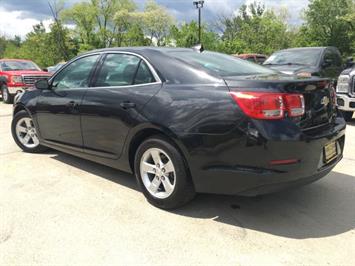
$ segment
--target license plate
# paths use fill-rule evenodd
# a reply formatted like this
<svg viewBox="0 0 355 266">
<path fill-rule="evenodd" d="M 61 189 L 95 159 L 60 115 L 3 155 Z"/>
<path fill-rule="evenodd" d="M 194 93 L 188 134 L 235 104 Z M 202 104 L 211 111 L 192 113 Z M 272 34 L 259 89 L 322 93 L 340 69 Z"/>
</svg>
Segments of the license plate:
<svg viewBox="0 0 355 266">
<path fill-rule="evenodd" d="M 335 141 L 333 142 L 331 142 L 325 145 L 324 150 L 324 162 L 327 163 L 328 163 L 334 159 L 337 155 L 337 146 Z"/>
</svg>

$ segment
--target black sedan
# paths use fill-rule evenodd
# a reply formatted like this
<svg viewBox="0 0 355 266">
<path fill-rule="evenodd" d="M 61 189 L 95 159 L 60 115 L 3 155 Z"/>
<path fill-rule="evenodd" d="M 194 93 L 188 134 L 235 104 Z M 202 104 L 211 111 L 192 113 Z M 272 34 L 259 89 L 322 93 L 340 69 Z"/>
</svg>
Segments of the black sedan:
<svg viewBox="0 0 355 266">
<path fill-rule="evenodd" d="M 121 48 L 97 50 L 81 55 L 69 62 L 52 76 L 49 81 L 41 80 L 36 83 L 36 87 L 18 96 L 15 101 L 12 131 L 15 142 L 26 152 L 43 152 L 48 148 L 52 148 L 135 174 L 143 193 L 152 204 L 164 209 L 176 208 L 193 199 L 196 192 L 246 195 L 250 196 L 273 192 L 288 187 L 309 183 L 326 175 L 341 160 L 344 143 L 345 122 L 335 104 L 335 92 L 328 80 L 316 78 L 304 78 L 285 75 L 252 63 L 219 53 L 190 49 L 142 47 L 138 48 Z"/>
</svg>

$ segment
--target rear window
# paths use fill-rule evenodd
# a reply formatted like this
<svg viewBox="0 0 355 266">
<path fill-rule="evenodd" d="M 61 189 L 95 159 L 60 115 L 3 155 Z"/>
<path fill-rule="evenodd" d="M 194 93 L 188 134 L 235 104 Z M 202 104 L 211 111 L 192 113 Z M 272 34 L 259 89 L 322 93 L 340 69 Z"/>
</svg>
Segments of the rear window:
<svg viewBox="0 0 355 266">
<path fill-rule="evenodd" d="M 200 53 L 193 51 L 174 51 L 169 53 L 176 58 L 177 58 L 191 64 L 198 65 L 221 76 L 236 76 L 243 75 L 266 74 L 275 73 L 274 71 L 269 69 L 247 61 L 227 55 L 219 53 L 207 51 Z"/>
</svg>

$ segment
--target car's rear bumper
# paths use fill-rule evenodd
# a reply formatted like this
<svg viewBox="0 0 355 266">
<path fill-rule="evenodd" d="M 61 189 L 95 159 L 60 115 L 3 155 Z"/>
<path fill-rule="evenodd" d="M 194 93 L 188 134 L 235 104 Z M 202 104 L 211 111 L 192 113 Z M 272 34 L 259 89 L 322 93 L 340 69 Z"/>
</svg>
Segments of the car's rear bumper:
<svg viewBox="0 0 355 266">
<path fill-rule="evenodd" d="M 312 174 L 308 175 L 293 173 L 292 171 L 283 173 L 277 172 L 270 172 L 272 171 L 261 173 L 243 173 L 243 174 L 232 172 L 219 175 L 223 179 L 226 186 L 224 189 L 216 193 L 229 194 L 233 194 L 245 196 L 253 196 L 271 193 L 294 187 L 300 186 L 314 182 L 327 175 L 342 158 L 340 154 L 333 162 Z M 243 187 L 243 190 L 239 189 Z M 214 193 L 213 191 L 208 191 Z"/>
<path fill-rule="evenodd" d="M 338 108 L 343 111 L 351 111 L 355 112 L 355 97 L 350 97 L 349 95 L 343 94 L 337 94 L 337 100 Z"/>
<path fill-rule="evenodd" d="M 297 135 L 291 140 L 269 140 L 261 142 L 257 140 L 251 140 L 249 136 L 242 136 L 236 132 L 232 133 L 228 136 L 204 136 L 198 141 L 194 140 L 195 146 L 200 140 L 202 148 L 196 147 L 190 151 L 188 160 L 193 181 L 197 192 L 235 195 L 258 195 L 277 191 L 285 188 L 309 183 L 319 179 L 328 174 L 335 165 L 341 160 L 345 139 L 345 122 L 342 118 L 338 118 L 337 123 L 325 130 L 321 130 L 315 133 L 309 134 Z M 337 142 L 338 155 L 332 161 L 325 163 L 323 159 L 323 154 L 325 145 L 333 141 Z M 287 160 L 289 159 L 297 159 L 296 163 L 284 165 L 273 165 L 271 162 L 275 160 Z"/>
</svg>

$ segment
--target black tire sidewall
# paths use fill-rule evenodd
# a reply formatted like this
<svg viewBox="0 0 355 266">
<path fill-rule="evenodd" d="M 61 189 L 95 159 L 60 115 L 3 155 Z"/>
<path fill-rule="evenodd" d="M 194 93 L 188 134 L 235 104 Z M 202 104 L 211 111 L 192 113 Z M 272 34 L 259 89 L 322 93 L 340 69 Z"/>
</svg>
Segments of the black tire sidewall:
<svg viewBox="0 0 355 266">
<path fill-rule="evenodd" d="M 351 111 L 342 111 L 343 116 L 344 118 L 347 122 L 351 121 L 353 116 L 353 112 Z"/>
<path fill-rule="evenodd" d="M 159 208 L 166 209 L 172 209 L 177 208 L 185 204 L 194 198 L 195 192 L 187 167 L 181 154 L 177 149 L 170 141 L 163 137 L 159 136 L 155 136 L 148 139 L 141 144 L 137 150 L 135 157 L 134 165 L 135 175 L 139 186 L 145 196 L 150 203 Z M 145 151 L 150 148 L 158 148 L 164 151 L 170 158 L 174 166 L 175 170 L 175 187 L 173 192 L 168 198 L 164 199 L 160 199 L 153 196 L 146 188 L 143 183 L 140 173 L 140 162 L 143 155 Z"/>
<path fill-rule="evenodd" d="M 47 150 L 47 148 L 41 145 L 41 144 L 34 148 L 29 148 L 25 146 L 21 143 L 17 137 L 16 130 L 16 126 L 18 121 L 23 118 L 27 117 L 32 119 L 32 117 L 24 110 L 22 110 L 15 114 L 12 120 L 11 127 L 11 132 L 14 140 L 19 147 L 24 151 L 30 153 L 38 153 L 43 152 Z"/>
<path fill-rule="evenodd" d="M 9 93 L 8 88 L 4 85 L 1 86 L 2 98 L 4 103 L 11 104 L 13 101 L 13 96 Z M 5 90 L 7 94 L 7 98 L 5 101 L 4 94 Z"/>
</svg>

